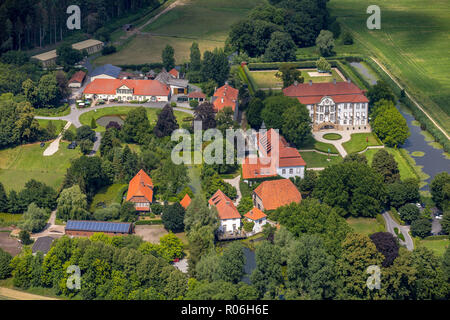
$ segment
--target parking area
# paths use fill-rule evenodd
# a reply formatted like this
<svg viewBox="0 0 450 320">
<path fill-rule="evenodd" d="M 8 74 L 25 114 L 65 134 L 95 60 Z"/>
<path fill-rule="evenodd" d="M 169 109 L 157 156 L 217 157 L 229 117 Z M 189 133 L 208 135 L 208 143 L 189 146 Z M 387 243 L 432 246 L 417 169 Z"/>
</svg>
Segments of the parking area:
<svg viewBox="0 0 450 320">
<path fill-rule="evenodd" d="M 7 229 L 3 229 L 1 230 L 0 231 L 0 248 L 14 256 L 18 255 L 21 252 L 22 246 L 18 240 L 9 236 L 9 230 Z"/>
</svg>

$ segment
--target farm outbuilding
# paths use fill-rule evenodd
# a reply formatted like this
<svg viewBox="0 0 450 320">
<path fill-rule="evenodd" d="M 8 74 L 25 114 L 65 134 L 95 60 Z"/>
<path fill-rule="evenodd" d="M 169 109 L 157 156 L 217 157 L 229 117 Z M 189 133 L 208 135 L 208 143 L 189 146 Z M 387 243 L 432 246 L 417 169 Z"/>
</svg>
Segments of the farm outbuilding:
<svg viewBox="0 0 450 320">
<path fill-rule="evenodd" d="M 65 229 L 65 234 L 72 236 L 90 236 L 96 233 L 104 233 L 108 235 L 122 235 L 131 234 L 133 230 L 131 223 L 108 222 L 102 221 L 88 221 L 68 220 Z"/>
</svg>

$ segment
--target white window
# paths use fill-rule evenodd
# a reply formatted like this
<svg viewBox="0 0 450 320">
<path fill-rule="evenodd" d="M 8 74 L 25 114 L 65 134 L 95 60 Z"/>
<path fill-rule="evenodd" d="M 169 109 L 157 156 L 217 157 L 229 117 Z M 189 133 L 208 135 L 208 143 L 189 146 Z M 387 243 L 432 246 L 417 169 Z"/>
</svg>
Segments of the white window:
<svg viewBox="0 0 450 320">
<path fill-rule="evenodd" d="M 293 174 L 293 168 L 290 168 L 289 170 L 289 174 Z"/>
</svg>

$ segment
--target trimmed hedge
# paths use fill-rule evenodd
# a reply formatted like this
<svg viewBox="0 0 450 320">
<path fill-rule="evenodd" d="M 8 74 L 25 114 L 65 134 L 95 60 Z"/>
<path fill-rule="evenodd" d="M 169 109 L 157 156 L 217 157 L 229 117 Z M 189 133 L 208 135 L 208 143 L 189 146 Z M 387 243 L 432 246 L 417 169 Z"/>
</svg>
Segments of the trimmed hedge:
<svg viewBox="0 0 450 320">
<path fill-rule="evenodd" d="M 433 236 L 428 236 L 422 239 L 423 240 L 438 240 L 449 239 L 449 235 L 435 235 Z"/>
<path fill-rule="evenodd" d="M 124 185 L 126 186 L 121 187 L 117 193 L 115 200 L 115 202 L 121 204 L 123 200 L 123 196 L 124 194 L 128 189 L 128 185 Z"/>
<path fill-rule="evenodd" d="M 249 90 L 249 94 L 254 95 L 257 90 L 259 89 L 253 77 L 250 73 L 250 71 L 246 65 L 242 67 L 241 65 L 239 68 L 239 73 L 242 80 L 247 84 Z"/>
<path fill-rule="evenodd" d="M 135 71 L 140 70 L 144 67 L 149 67 L 147 68 L 160 70 L 163 68 L 163 64 L 158 62 L 154 63 L 138 64 L 117 65 L 117 66 L 123 69 L 130 69 Z"/>
<path fill-rule="evenodd" d="M 163 224 L 163 223 L 161 219 L 158 219 L 154 220 L 139 220 L 135 222 L 135 225 L 156 225 Z"/>
</svg>

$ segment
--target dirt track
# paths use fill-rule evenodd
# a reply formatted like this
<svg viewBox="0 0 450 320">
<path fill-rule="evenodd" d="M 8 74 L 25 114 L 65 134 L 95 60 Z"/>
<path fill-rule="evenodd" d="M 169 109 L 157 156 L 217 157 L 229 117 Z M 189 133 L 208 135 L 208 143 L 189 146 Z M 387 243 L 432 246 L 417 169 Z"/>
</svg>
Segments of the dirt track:
<svg viewBox="0 0 450 320">
<path fill-rule="evenodd" d="M 16 290 L 2 287 L 0 287 L 0 295 L 9 299 L 20 300 L 57 300 L 59 299 L 37 295 L 31 294 Z"/>
</svg>

